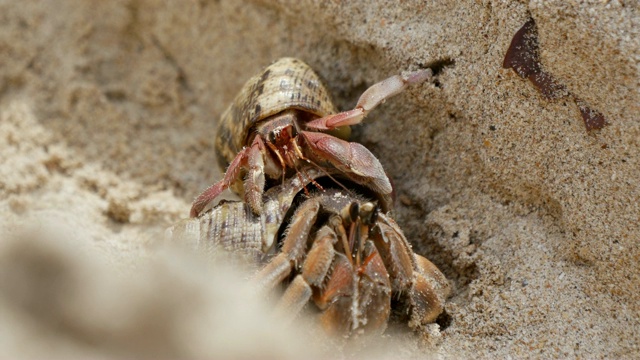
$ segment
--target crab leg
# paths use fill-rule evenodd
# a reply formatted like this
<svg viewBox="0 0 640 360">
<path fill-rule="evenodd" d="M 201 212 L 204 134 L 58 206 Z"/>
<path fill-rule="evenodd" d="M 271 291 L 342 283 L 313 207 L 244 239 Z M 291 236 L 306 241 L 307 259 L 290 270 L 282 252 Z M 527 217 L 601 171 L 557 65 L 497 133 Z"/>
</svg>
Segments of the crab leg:
<svg viewBox="0 0 640 360">
<path fill-rule="evenodd" d="M 329 270 L 335 254 L 333 245 L 337 240 L 336 233 L 326 226 L 318 231 L 315 238 L 311 249 L 307 255 L 301 272 L 288 287 L 278 305 L 275 311 L 279 314 L 278 319 L 293 320 L 296 316 L 303 308 L 312 296 L 312 291 L 311 286 L 319 287 L 325 278 Z"/>
<path fill-rule="evenodd" d="M 375 107 L 389 98 L 403 91 L 409 84 L 419 84 L 429 78 L 432 74 L 430 69 L 426 69 L 410 73 L 404 76 L 398 75 L 393 76 L 375 84 L 370 87 L 361 95 L 355 108 L 341 113 L 331 115 L 308 122 L 305 126 L 310 129 L 323 130 L 329 130 L 341 126 L 354 125 L 360 123 L 367 114 Z"/>
<path fill-rule="evenodd" d="M 395 293 L 406 293 L 411 308 L 410 327 L 414 328 L 433 321 L 442 311 L 446 298 L 450 291 L 449 284 L 444 276 L 436 266 L 424 257 L 414 254 L 409 243 L 399 230 L 397 225 L 394 221 L 383 214 L 379 214 L 377 224 L 380 234 L 375 240 L 377 247 L 380 251 L 385 264 L 390 273 L 392 279 L 392 288 Z"/>
<path fill-rule="evenodd" d="M 240 151 L 231 163 L 227 170 L 223 179 L 206 189 L 194 200 L 190 213 L 190 217 L 197 217 L 212 200 L 213 200 L 231 185 L 239 173 L 246 158 L 249 152 L 249 148 L 245 148 L 241 151 Z"/>
<path fill-rule="evenodd" d="M 230 187 L 240 173 L 243 168 L 248 168 L 248 174 L 246 182 L 245 191 L 246 196 L 245 201 L 249 204 L 256 215 L 262 214 L 262 195 L 264 191 L 264 185 L 265 181 L 263 153 L 265 148 L 264 144 L 260 137 L 256 136 L 251 146 L 242 149 L 236 156 L 229 166 L 223 179 L 203 191 L 196 199 L 193 203 L 190 213 L 190 217 L 196 217 L 203 211 L 205 207 L 225 190 Z"/>
<path fill-rule="evenodd" d="M 378 214 L 379 219 L 377 223 L 378 233 L 374 238 L 377 247 L 380 252 L 385 264 L 389 270 L 392 279 L 392 287 L 394 292 L 403 292 L 409 288 L 412 280 L 415 261 L 410 245 L 402 233 L 397 231 L 398 227 L 396 223 L 383 213 Z"/>
<path fill-rule="evenodd" d="M 289 276 L 292 270 L 303 258 L 311 229 L 315 221 L 321 205 L 315 199 L 304 202 L 298 209 L 293 216 L 293 221 L 289 228 L 280 253 L 275 257 L 261 270 L 254 277 L 254 281 L 260 289 L 268 290 L 272 289 L 279 283 Z"/>
<path fill-rule="evenodd" d="M 247 158 L 248 173 L 245 182 L 244 190 L 245 202 L 249 204 L 254 214 L 258 215 L 262 214 L 262 197 L 265 186 L 265 176 L 264 172 L 265 164 L 263 157 L 263 153 L 265 149 L 264 145 L 260 137 L 257 137 L 250 149 Z"/>
<path fill-rule="evenodd" d="M 413 285 L 409 292 L 412 311 L 409 327 L 415 328 L 420 325 L 435 321 L 439 314 L 442 312 L 446 298 L 450 291 L 450 286 L 445 277 L 436 266 L 427 259 L 422 256 L 415 254 L 418 271 L 414 271 L 414 278 Z"/>
</svg>

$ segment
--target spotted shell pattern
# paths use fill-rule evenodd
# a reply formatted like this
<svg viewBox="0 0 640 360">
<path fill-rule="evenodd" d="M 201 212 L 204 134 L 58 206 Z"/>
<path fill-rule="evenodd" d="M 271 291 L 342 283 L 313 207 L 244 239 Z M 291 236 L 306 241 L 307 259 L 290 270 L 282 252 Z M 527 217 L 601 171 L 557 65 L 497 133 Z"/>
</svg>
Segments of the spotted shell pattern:
<svg viewBox="0 0 640 360">
<path fill-rule="evenodd" d="M 190 247 L 208 254 L 218 254 L 221 249 L 242 259 L 246 264 L 255 265 L 260 263 L 264 257 L 263 247 L 264 239 L 268 236 L 264 218 L 253 214 L 249 206 L 245 203 L 238 201 L 223 202 L 213 209 L 196 218 L 185 219 L 175 224 L 166 231 L 166 238 L 170 240 L 183 243 Z"/>
<path fill-rule="evenodd" d="M 229 254 L 238 255 L 245 264 L 258 265 L 269 256 L 276 242 L 279 230 L 297 194 L 314 180 L 326 173 L 310 168 L 305 171 L 306 178 L 291 177 L 282 184 L 271 188 L 264 194 L 264 212 L 260 215 L 254 214 L 247 203 L 239 201 L 222 201 L 214 207 L 195 218 L 183 219 L 166 230 L 165 237 L 168 241 L 184 244 L 191 248 L 200 250 L 207 254 L 218 254 L 222 250 Z"/>
<path fill-rule="evenodd" d="M 320 117 L 326 116 L 337 112 L 328 92 L 315 72 L 303 61 L 293 58 L 281 58 L 269 66 L 262 72 L 253 77 L 246 82 L 230 106 L 223 114 L 219 122 L 215 145 L 221 166 L 226 167 L 246 144 L 249 139 L 249 133 L 256 123 L 262 121 L 287 109 L 298 109 Z"/>
</svg>

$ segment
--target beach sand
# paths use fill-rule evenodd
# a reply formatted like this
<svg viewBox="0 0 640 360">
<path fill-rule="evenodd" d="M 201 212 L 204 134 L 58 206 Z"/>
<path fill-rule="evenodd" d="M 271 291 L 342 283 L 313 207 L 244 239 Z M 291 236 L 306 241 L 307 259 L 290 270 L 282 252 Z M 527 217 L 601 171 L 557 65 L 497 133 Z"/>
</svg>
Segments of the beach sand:
<svg viewBox="0 0 640 360">
<path fill-rule="evenodd" d="M 0 319 L 0 358 L 254 357 L 279 358 L 372 357 L 391 358 L 640 358 L 640 202 L 640 5 L 633 1 L 427 1 L 179 1 L 23 1 L 0 1 Z M 243 285 L 242 276 L 187 251 L 169 250 L 161 242 L 165 227 L 188 215 L 191 199 L 221 176 L 213 146 L 217 119 L 247 79 L 283 55 L 301 58 L 319 73 L 340 109 L 350 109 L 367 86 L 401 71 L 437 67 L 436 77 L 385 102 L 354 130 L 354 139 L 368 147 L 380 160 L 395 185 L 399 201 L 394 215 L 417 251 L 439 265 L 455 289 L 439 322 L 415 334 L 401 324 L 393 324 L 378 346 L 346 346 L 342 351 L 312 339 L 308 332 L 281 327 Z M 570 93 L 604 115 L 609 125 L 589 132 L 572 97 L 549 100 L 502 62 L 514 34 L 531 16 L 537 24 L 541 63 Z"/>
</svg>

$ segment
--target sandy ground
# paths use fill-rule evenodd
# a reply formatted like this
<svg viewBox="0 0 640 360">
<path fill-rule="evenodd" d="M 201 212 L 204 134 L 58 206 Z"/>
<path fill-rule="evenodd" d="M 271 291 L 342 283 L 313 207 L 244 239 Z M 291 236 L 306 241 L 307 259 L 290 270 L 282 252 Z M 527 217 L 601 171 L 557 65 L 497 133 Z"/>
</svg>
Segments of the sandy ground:
<svg viewBox="0 0 640 360">
<path fill-rule="evenodd" d="M 157 243 L 165 227 L 187 215 L 191 198 L 220 176 L 212 146 L 216 120 L 247 78 L 280 56 L 298 56 L 316 69 L 341 109 L 350 109 L 366 86 L 402 70 L 430 66 L 440 68 L 433 82 L 410 89 L 377 109 L 354 134 L 378 156 L 395 183 L 401 201 L 395 215 L 417 251 L 434 261 L 455 285 L 446 309 L 448 318 L 416 335 L 396 325 L 378 346 L 347 346 L 341 356 L 375 355 L 400 358 L 640 358 L 640 225 L 640 5 L 634 1 L 401 1 L 191 1 L 4 1 L 0 3 L 0 358 L 111 358 L 115 357 L 248 358 L 256 356 L 276 358 L 327 357 L 335 346 L 312 340 L 309 332 L 281 329 L 243 287 L 241 277 L 191 253 L 167 249 Z M 513 35 L 531 15 L 538 25 L 542 64 L 571 91 L 605 115 L 610 125 L 587 134 L 577 106 L 569 100 L 548 101 L 527 81 L 500 66 Z"/>
</svg>

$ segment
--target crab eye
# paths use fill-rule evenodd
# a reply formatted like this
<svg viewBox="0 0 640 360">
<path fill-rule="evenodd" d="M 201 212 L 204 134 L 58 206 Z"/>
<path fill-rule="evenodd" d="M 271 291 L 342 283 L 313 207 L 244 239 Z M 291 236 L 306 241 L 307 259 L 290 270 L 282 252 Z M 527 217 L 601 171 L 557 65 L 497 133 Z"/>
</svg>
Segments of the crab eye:
<svg viewBox="0 0 640 360">
<path fill-rule="evenodd" d="M 358 217 L 360 213 L 360 207 L 358 203 L 359 202 L 352 202 L 352 203 L 346 206 L 341 210 L 340 215 L 340 216 L 345 223 L 350 224 L 354 222 Z"/>
<path fill-rule="evenodd" d="M 297 136 L 298 134 L 297 128 L 293 126 L 289 126 L 291 127 L 288 127 L 288 131 L 290 135 L 291 138 L 293 138 Z"/>
<path fill-rule="evenodd" d="M 360 213 L 359 215 L 362 220 L 364 224 L 370 224 L 374 223 L 377 218 L 377 214 L 378 208 L 374 203 L 368 202 L 367 202 L 360 207 Z"/>
<path fill-rule="evenodd" d="M 355 221 L 357 218 L 359 214 L 360 210 L 359 204 L 357 202 L 353 202 L 349 207 L 349 215 L 351 219 L 351 221 Z"/>
<path fill-rule="evenodd" d="M 267 141 L 270 143 L 274 143 L 276 142 L 277 134 L 273 131 L 272 131 L 267 134 Z"/>
<path fill-rule="evenodd" d="M 371 214 L 370 221 L 369 223 L 372 224 L 376 223 L 378 219 L 379 209 L 379 208 L 380 207 L 376 206 Z"/>
</svg>

